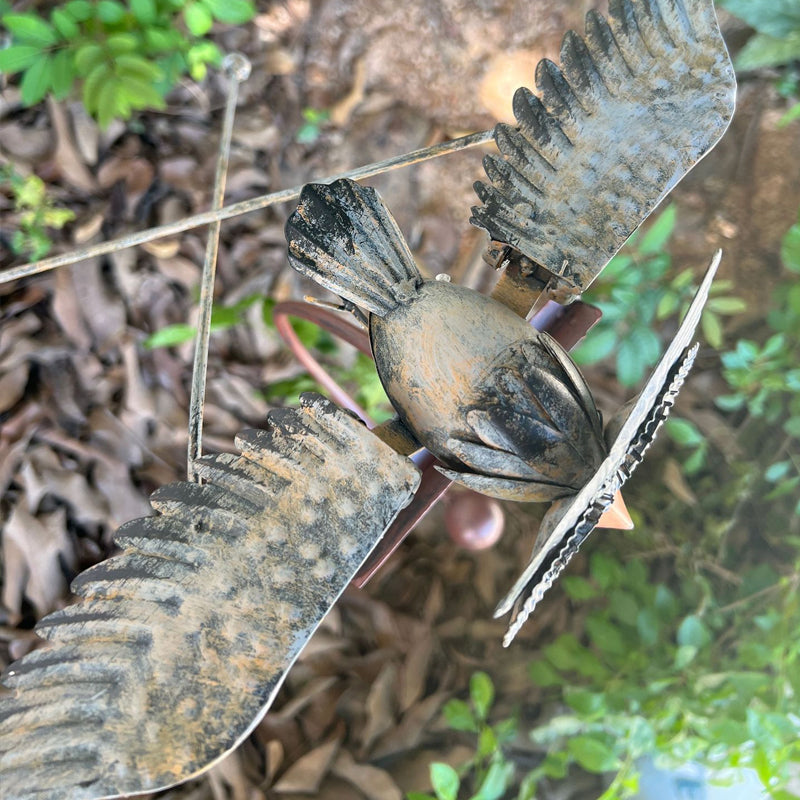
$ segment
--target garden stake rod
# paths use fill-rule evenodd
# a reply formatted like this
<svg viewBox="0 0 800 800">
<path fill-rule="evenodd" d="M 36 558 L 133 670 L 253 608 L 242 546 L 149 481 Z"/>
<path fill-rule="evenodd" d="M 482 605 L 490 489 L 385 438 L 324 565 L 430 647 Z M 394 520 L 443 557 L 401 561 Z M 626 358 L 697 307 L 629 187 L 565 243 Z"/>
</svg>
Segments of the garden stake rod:
<svg viewBox="0 0 800 800">
<path fill-rule="evenodd" d="M 376 192 L 347 179 L 307 185 L 286 227 L 290 264 L 368 315 L 370 342 L 381 381 L 398 414 L 393 431 L 407 444 L 424 446 L 440 460 L 439 472 L 471 489 L 504 499 L 550 501 L 528 564 L 496 612 L 512 614 L 506 645 L 592 530 L 639 462 L 669 412 L 698 352 L 693 336 L 721 257 L 717 252 L 676 335 L 639 395 L 603 426 L 587 383 L 561 346 L 526 323 L 525 315 L 538 294 L 565 303 L 577 298 L 672 187 L 714 146 L 729 125 L 734 106 L 736 83 L 711 0 L 609 0 L 609 19 L 590 11 L 583 38 L 569 31 L 562 42 L 559 66 L 545 59 L 536 68 L 537 95 L 523 87 L 514 95 L 515 126 L 499 124 L 492 135 L 500 153 L 483 159 L 488 181 L 475 184 L 479 200 L 470 221 L 489 232 L 496 261 L 510 276 L 497 300 L 443 280 L 424 281 L 398 226 Z M 186 481 L 161 488 L 150 498 L 156 515 L 123 524 L 115 537 L 124 552 L 80 574 L 71 587 L 82 601 L 44 618 L 36 630 L 52 644 L 27 655 L 4 672 L 7 695 L 0 699 L 0 779 L 4 800 L 95 800 L 156 791 L 198 775 L 243 741 L 261 720 L 290 668 L 312 633 L 419 486 L 419 469 L 355 418 L 319 395 L 303 395 L 300 408 L 271 411 L 266 429 L 245 431 L 235 439 L 240 453 L 202 456 L 194 464 L 201 483 Z M 168 228 L 171 233 L 250 209 L 239 204 Z"/>
<path fill-rule="evenodd" d="M 296 199 L 300 196 L 303 186 L 296 186 L 235 203 L 218 209 L 213 209 L 178 220 L 111 240 L 90 245 L 24 265 L 0 271 L 0 284 L 56 269 L 86 260 L 175 235 L 199 227 Z M 493 137 L 493 129 L 470 134 L 448 141 L 368 164 L 338 175 L 322 178 L 321 182 L 331 182 L 339 178 L 364 179 L 491 142 Z"/>
<path fill-rule="evenodd" d="M 209 224 L 201 283 L 200 302 L 200 312 L 193 364 L 191 393 L 189 411 L 189 429 L 187 459 L 188 479 L 199 483 L 199 475 L 196 468 L 196 462 L 202 452 L 202 428 L 213 298 L 221 221 L 215 220 Z M 223 62 L 223 68 L 228 79 L 228 92 L 222 131 L 219 147 L 212 198 L 212 210 L 219 210 L 223 204 L 231 141 L 239 84 L 250 76 L 251 63 L 242 54 L 234 53 L 226 56 Z"/>
</svg>

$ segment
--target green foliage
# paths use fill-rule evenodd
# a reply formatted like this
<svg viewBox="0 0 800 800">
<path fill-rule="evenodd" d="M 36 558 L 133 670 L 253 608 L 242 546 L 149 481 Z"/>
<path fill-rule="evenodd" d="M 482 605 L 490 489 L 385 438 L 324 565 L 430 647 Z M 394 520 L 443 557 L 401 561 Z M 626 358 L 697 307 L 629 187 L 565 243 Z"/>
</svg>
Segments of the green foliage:
<svg viewBox="0 0 800 800">
<path fill-rule="evenodd" d="M 136 110 L 165 108 L 165 95 L 186 72 L 195 80 L 202 80 L 209 64 L 218 65 L 222 55 L 214 43 L 204 38 L 215 21 L 227 24 L 240 24 L 252 18 L 255 9 L 251 0 L 129 0 L 127 4 L 114 0 L 69 0 L 53 6 L 48 16 L 34 12 L 2 14 L 2 23 L 11 36 L 10 46 L 0 51 L 0 72 L 10 75 L 21 73 L 20 87 L 23 104 L 34 105 L 50 93 L 58 100 L 78 91 L 85 107 L 104 129 L 114 118 L 127 119 Z"/>
<path fill-rule="evenodd" d="M 546 695 L 564 705 L 564 711 L 529 733 L 547 754 L 542 763 L 525 779 L 535 798 L 535 787 L 546 777 L 563 777 L 572 764 L 594 773 L 617 772 L 602 800 L 630 797 L 637 789 L 636 761 L 649 756 L 665 767 L 677 767 L 691 760 L 700 761 L 722 779 L 726 770 L 753 767 L 772 796 L 793 797 L 783 792 L 793 762 L 800 758 L 800 719 L 791 712 L 800 684 L 799 587 L 800 541 L 794 542 L 792 571 L 782 576 L 763 564 L 743 574 L 740 586 L 718 588 L 696 571 L 683 572 L 677 587 L 653 581 L 649 570 L 636 556 L 622 563 L 617 556 L 597 550 L 591 555 L 589 581 L 597 596 L 569 593 L 577 617 L 586 614 L 583 635 L 561 634 L 531 666 L 530 676 Z"/>
<path fill-rule="evenodd" d="M 736 63 L 737 69 L 746 70 L 770 66 L 779 66 L 800 58 L 800 4 L 795 0 L 718 0 L 719 4 L 744 21 L 756 31 L 739 54 Z"/>
<path fill-rule="evenodd" d="M 0 190 L 7 185 L 13 197 L 15 211 L 19 213 L 18 227 L 11 235 L 11 249 L 17 255 L 38 259 L 47 255 L 53 245 L 47 233 L 47 228 L 59 230 L 75 216 L 71 210 L 55 207 L 46 193 L 45 183 L 37 176 L 33 175 L 23 177 L 10 166 L 0 167 Z"/>
<path fill-rule="evenodd" d="M 295 141 L 299 144 L 312 144 L 317 141 L 324 125 L 328 120 L 330 116 L 330 111 L 323 109 L 305 108 L 302 112 L 304 123 L 295 135 Z"/>
<path fill-rule="evenodd" d="M 789 66 L 785 74 L 777 83 L 779 91 L 786 97 L 799 95 L 797 73 L 790 65 L 800 59 L 800 2 L 796 0 L 718 0 L 719 4 L 754 28 L 755 32 L 742 49 L 735 61 L 736 68 L 741 71 L 770 67 Z M 800 117 L 800 102 L 795 102 L 787 111 L 778 123 L 781 127 Z"/>
<path fill-rule="evenodd" d="M 503 747 L 516 736 L 517 722 L 513 717 L 492 725 L 488 722 L 495 695 L 495 689 L 490 677 L 485 672 L 475 672 L 470 679 L 469 702 L 457 699 L 449 700 L 443 710 L 444 718 L 453 730 L 470 732 L 476 736 L 475 753 L 472 759 L 457 770 L 446 764 L 435 762 L 430 766 L 430 777 L 435 796 L 423 793 L 414 792 L 407 794 L 407 800 L 456 800 L 460 792 L 471 800 L 501 800 L 514 781 L 514 765 L 504 756 Z"/>
<path fill-rule="evenodd" d="M 659 358 L 663 349 L 661 340 L 655 329 L 657 324 L 673 318 L 684 310 L 696 290 L 691 270 L 685 270 L 673 276 L 671 258 L 665 249 L 674 230 L 676 219 L 676 207 L 671 205 L 664 209 L 645 231 L 632 234 L 622 251 L 614 257 L 583 298 L 603 310 L 603 317 L 572 355 L 578 364 L 592 364 L 614 355 L 618 381 L 625 386 L 636 386 Z M 729 281 L 715 281 L 701 321 L 703 332 L 709 344 L 716 348 L 721 346 L 723 337 L 720 316 L 736 314 L 744 310 L 746 304 L 739 298 L 727 295 L 731 288 Z"/>
<path fill-rule="evenodd" d="M 732 391 L 717 398 L 717 406 L 726 411 L 744 413 L 748 418 L 745 434 L 770 456 L 762 475 L 770 489 L 768 497 L 772 499 L 794 495 L 800 490 L 800 285 L 795 276 L 800 274 L 800 221 L 791 227 L 782 240 L 781 257 L 784 266 L 792 275 L 790 281 L 775 292 L 773 310 L 767 315 L 767 324 L 772 334 L 762 343 L 743 338 L 737 342 L 735 349 L 722 355 L 723 375 Z M 795 506 L 795 513 L 800 515 L 800 500 Z"/>
</svg>

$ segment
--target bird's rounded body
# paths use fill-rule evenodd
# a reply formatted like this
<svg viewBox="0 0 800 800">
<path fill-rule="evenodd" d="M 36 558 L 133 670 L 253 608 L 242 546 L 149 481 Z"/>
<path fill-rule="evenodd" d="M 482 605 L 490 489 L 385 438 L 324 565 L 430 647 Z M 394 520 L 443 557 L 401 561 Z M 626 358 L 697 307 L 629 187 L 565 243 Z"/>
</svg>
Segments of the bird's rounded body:
<svg viewBox="0 0 800 800">
<path fill-rule="evenodd" d="M 484 388 L 487 370 L 500 360 L 511 344 L 523 341 L 537 342 L 539 333 L 505 306 L 490 298 L 467 288 L 444 281 L 426 281 L 419 286 L 416 296 L 409 302 L 399 305 L 384 317 L 372 315 L 370 319 L 370 336 L 377 369 L 385 390 L 404 423 L 420 442 L 446 463 L 458 461 L 448 449 L 447 442 L 455 436 L 462 438 L 470 432 L 464 417 L 466 410 L 475 407 Z"/>
</svg>

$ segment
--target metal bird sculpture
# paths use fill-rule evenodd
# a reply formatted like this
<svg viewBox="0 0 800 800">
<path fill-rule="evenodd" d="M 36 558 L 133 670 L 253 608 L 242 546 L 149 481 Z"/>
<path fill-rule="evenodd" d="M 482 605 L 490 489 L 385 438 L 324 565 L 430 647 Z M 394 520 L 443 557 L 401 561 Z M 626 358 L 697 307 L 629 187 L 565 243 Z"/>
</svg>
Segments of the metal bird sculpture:
<svg viewBox="0 0 800 800">
<path fill-rule="evenodd" d="M 410 501 L 420 478 L 414 464 L 345 412 L 318 396 L 304 396 L 300 410 L 272 412 L 267 430 L 244 432 L 236 442 L 242 454 L 207 456 L 197 464 L 203 483 L 177 483 L 153 494 L 154 516 L 123 525 L 116 538 L 124 553 L 81 574 L 72 587 L 82 601 L 43 620 L 38 630 L 51 644 L 10 666 L 3 678 L 8 691 L 0 700 L 0 784 L 5 800 L 93 800 L 149 792 L 184 781 L 212 765 L 240 742 L 262 718 L 294 659 L 400 509 Z M 423 280 L 391 215 L 373 190 L 344 181 L 307 187 L 287 225 L 290 262 L 367 314 L 376 366 L 411 446 L 424 445 L 441 460 L 444 474 L 480 492 L 517 500 L 552 501 L 528 566 L 497 611 L 504 614 L 518 603 L 507 643 L 590 531 L 652 441 L 695 357 L 690 343 L 720 257 L 716 256 L 676 336 L 639 397 L 604 428 L 585 381 L 562 347 L 500 302 L 444 281 Z M 540 97 L 522 88 L 514 99 L 518 126 L 497 126 L 495 138 L 501 154 L 485 161 L 490 183 L 476 185 L 483 205 L 473 210 L 473 222 L 487 229 L 514 289 L 529 298 L 539 293 L 564 301 L 576 298 L 665 194 L 720 138 L 732 115 L 736 85 L 710 0 L 611 0 L 609 21 L 590 13 L 585 38 L 567 34 L 559 67 L 545 60 L 536 71 Z"/>
</svg>

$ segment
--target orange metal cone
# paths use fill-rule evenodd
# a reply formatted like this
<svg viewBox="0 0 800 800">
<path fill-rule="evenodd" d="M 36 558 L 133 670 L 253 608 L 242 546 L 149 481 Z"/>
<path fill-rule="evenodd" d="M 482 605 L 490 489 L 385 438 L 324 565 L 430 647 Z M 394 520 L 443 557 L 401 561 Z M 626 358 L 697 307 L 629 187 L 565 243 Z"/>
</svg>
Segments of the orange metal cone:
<svg viewBox="0 0 800 800">
<path fill-rule="evenodd" d="M 617 490 L 613 502 L 602 515 L 597 523 L 596 527 L 601 528 L 605 528 L 627 530 L 633 529 L 634 525 L 621 494 L 620 490 Z"/>
</svg>

